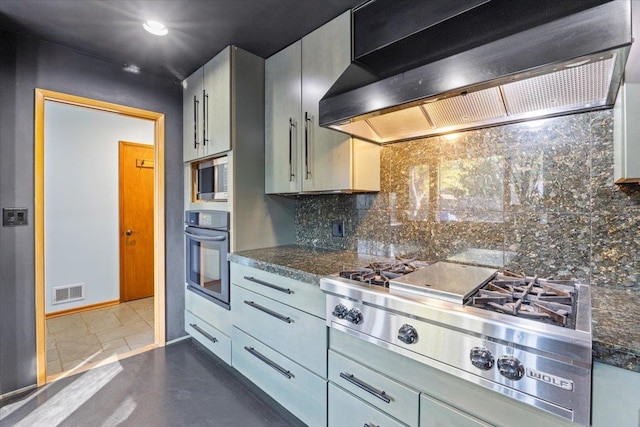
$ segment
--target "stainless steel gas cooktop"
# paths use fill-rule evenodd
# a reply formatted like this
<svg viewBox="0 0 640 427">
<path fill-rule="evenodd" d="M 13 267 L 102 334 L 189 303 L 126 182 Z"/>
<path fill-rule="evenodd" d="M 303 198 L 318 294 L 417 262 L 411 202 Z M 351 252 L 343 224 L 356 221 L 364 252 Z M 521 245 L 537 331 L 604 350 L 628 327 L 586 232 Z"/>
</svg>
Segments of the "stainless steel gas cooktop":
<svg viewBox="0 0 640 427">
<path fill-rule="evenodd" d="M 432 263 L 399 261 L 394 263 L 373 265 L 323 278 L 320 283 L 327 300 L 327 325 L 341 331 L 399 353 L 493 391 L 583 425 L 588 425 L 590 420 L 591 372 L 591 319 L 590 290 L 587 285 L 564 281 L 557 281 L 485 268 L 445 262 Z M 447 341 L 446 347 L 433 344 Z"/>
</svg>

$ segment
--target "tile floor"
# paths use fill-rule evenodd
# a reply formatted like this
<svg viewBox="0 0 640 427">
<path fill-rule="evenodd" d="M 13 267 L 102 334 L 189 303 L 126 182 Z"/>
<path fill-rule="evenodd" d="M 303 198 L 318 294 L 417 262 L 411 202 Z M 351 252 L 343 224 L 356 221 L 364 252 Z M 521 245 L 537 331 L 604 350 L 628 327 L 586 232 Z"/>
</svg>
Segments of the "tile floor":
<svg viewBox="0 0 640 427">
<path fill-rule="evenodd" d="M 154 339 L 153 330 L 154 323 L 153 314 L 153 297 L 126 302 L 118 305 L 52 318 L 46 321 L 47 376 L 55 375 L 73 369 L 90 362 L 96 362 L 117 354 L 122 354 L 152 344 Z"/>
</svg>

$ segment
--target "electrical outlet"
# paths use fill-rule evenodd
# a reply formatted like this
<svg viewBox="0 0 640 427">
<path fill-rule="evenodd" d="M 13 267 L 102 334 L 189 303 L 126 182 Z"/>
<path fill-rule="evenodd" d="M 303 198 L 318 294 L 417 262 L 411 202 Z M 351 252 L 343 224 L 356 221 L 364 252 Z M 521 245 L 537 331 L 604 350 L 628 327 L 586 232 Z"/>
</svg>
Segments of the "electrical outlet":
<svg viewBox="0 0 640 427">
<path fill-rule="evenodd" d="M 335 237 L 343 237 L 345 236 L 344 231 L 344 220 L 336 220 L 332 221 L 332 236 Z"/>
</svg>

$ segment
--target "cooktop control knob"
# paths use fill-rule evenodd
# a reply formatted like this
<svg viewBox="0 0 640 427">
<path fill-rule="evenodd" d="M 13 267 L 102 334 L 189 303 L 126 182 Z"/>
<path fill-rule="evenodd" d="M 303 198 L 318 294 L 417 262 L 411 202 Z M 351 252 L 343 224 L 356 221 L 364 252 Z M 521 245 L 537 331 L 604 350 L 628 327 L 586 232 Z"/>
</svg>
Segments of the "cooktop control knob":
<svg viewBox="0 0 640 427">
<path fill-rule="evenodd" d="M 471 348 L 470 355 L 471 363 L 477 368 L 484 370 L 490 370 L 494 365 L 494 357 L 488 349 L 484 347 L 476 347 Z"/>
<path fill-rule="evenodd" d="M 418 333 L 414 327 L 408 324 L 403 324 L 398 332 L 398 339 L 406 344 L 412 344 L 417 341 L 418 337 Z"/>
<path fill-rule="evenodd" d="M 518 380 L 522 378 L 524 374 L 524 367 L 520 361 L 515 357 L 511 355 L 502 355 L 498 360 L 497 364 L 500 374 L 507 378 L 511 380 Z"/>
<path fill-rule="evenodd" d="M 332 315 L 340 319 L 344 319 L 347 314 L 349 310 L 346 306 L 342 304 L 337 304 L 334 308 Z"/>
<path fill-rule="evenodd" d="M 362 314 L 360 310 L 356 308 L 351 308 L 345 316 L 345 319 L 351 323 L 356 324 L 356 325 L 362 322 L 363 318 Z"/>
</svg>

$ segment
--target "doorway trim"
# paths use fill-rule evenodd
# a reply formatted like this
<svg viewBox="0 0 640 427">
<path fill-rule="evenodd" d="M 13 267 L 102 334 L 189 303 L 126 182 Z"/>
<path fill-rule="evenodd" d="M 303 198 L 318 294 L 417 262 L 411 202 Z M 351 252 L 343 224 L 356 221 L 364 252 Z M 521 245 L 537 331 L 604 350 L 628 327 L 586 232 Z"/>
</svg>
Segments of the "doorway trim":
<svg viewBox="0 0 640 427">
<path fill-rule="evenodd" d="M 44 117 L 45 101 L 52 101 L 119 114 L 130 117 L 154 121 L 154 160 L 155 164 L 154 175 L 154 345 L 164 347 L 166 338 L 165 311 L 165 255 L 164 162 L 165 118 L 164 114 L 43 89 L 35 88 L 35 162 L 34 167 L 35 183 L 34 218 L 35 240 L 35 303 L 36 325 L 37 386 L 46 385 L 46 335 L 44 258 L 45 254 L 44 211 Z"/>
</svg>

